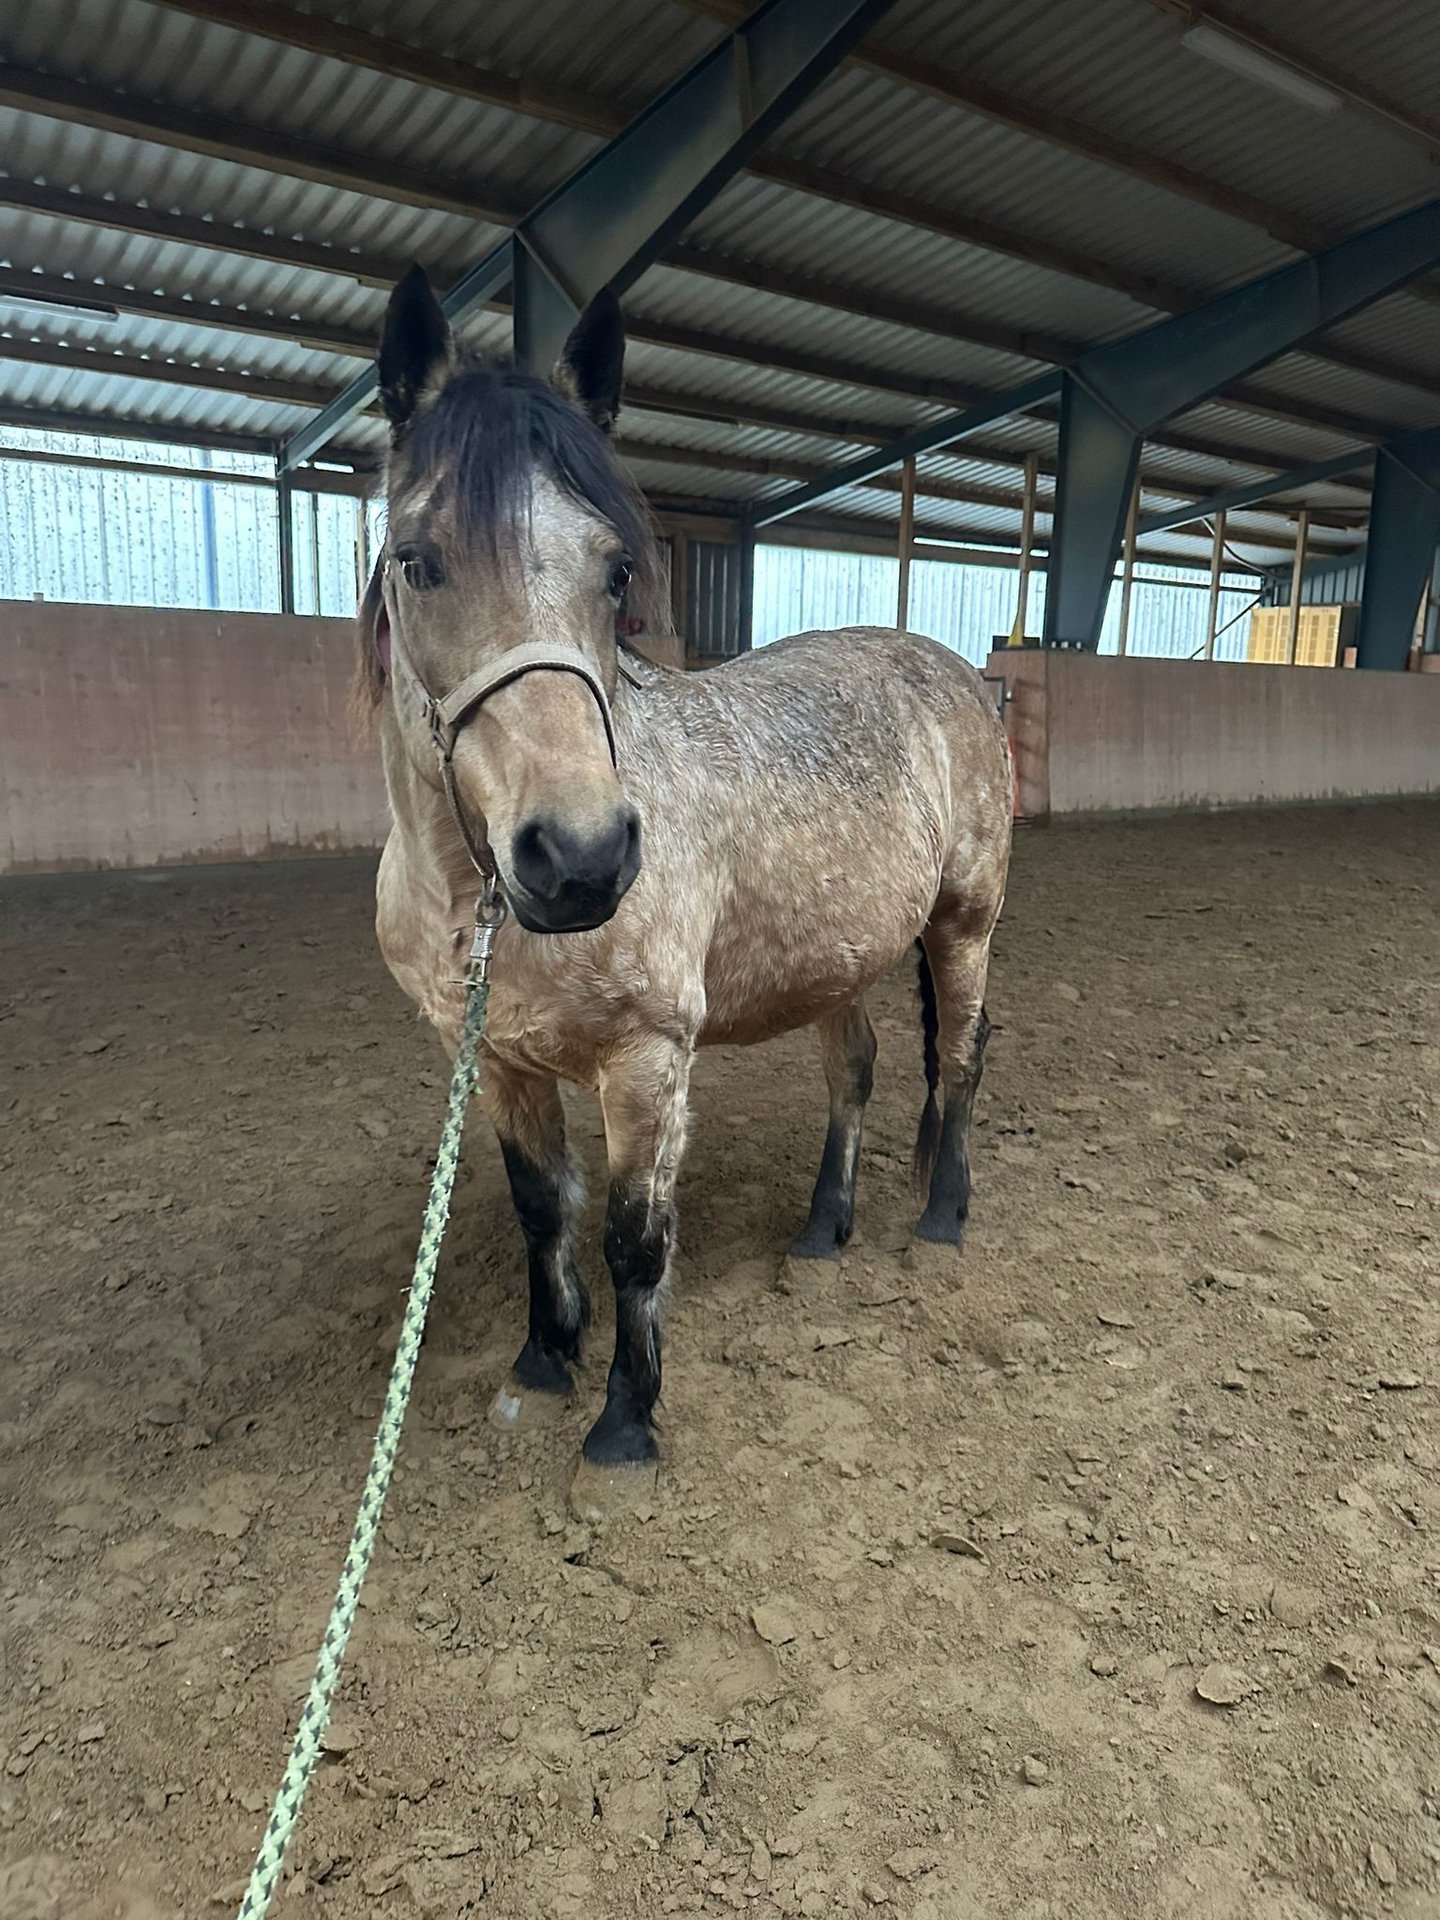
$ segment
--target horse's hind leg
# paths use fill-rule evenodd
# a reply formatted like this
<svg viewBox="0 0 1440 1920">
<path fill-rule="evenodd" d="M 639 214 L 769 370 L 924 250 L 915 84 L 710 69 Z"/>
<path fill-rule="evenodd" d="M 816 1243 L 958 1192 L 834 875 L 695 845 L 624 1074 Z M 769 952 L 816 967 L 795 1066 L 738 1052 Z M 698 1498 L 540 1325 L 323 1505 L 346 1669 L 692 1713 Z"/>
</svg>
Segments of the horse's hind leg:
<svg viewBox="0 0 1440 1920">
<path fill-rule="evenodd" d="M 575 1229 L 583 1199 L 583 1184 L 567 1153 L 563 1109 L 555 1077 L 520 1071 L 492 1058 L 484 1063 L 485 1101 L 497 1131 L 528 1256 L 529 1280 L 529 1334 L 514 1364 L 510 1385 L 497 1396 L 496 1420 L 514 1425 L 522 1417 L 527 1395 L 566 1396 L 572 1390 L 571 1366 L 578 1361 L 582 1336 L 589 1319 L 589 1301 L 574 1260 Z"/>
<path fill-rule="evenodd" d="M 992 929 L 988 920 L 977 933 L 974 913 L 947 908 L 941 901 L 921 939 L 933 982 L 939 1025 L 939 1060 L 946 1101 L 932 1168 L 919 1170 L 929 1173 L 927 1205 L 916 1229 L 919 1238 L 957 1245 L 962 1243 L 970 1203 L 971 1187 L 968 1146 L 973 1101 L 980 1082 L 989 1027 L 983 1003 Z"/>
<path fill-rule="evenodd" d="M 835 1258 L 850 1237 L 853 1225 L 855 1193 L 864 1110 L 872 1091 L 876 1040 L 862 1001 L 818 1021 L 825 1075 L 830 1099 L 829 1124 L 807 1224 L 790 1252 L 800 1258 Z"/>
</svg>

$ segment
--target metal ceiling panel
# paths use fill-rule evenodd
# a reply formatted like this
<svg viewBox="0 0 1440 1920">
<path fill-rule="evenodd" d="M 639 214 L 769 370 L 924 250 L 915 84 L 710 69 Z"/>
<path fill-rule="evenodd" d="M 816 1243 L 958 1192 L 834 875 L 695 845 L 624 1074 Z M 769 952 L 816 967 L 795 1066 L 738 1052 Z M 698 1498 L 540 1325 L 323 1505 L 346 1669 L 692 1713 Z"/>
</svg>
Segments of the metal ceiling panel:
<svg viewBox="0 0 1440 1920">
<path fill-rule="evenodd" d="M 1200 295 L 1294 257 L 1292 245 L 1256 224 L 940 96 L 944 85 L 907 86 L 853 61 L 823 85 L 773 141 L 772 157 L 853 177 L 880 198 L 900 196 L 945 210 L 952 224 L 1013 228 L 1007 252 L 749 176 L 736 179 L 693 224 L 686 245 L 738 257 L 754 286 L 660 265 L 635 290 L 637 316 L 733 342 L 735 357 L 634 344 L 631 378 L 680 395 L 697 413 L 671 418 L 631 410 L 626 430 L 657 443 L 816 466 L 860 446 L 845 429 L 886 436 L 948 412 L 945 394 L 1006 387 L 1034 373 L 1042 355 L 1119 337 L 1156 317 L 1143 283 Z M 203 22 L 148 0 L 49 0 L 6 21 L 6 57 L 207 114 L 261 123 L 256 164 L 217 159 L 31 112 L 0 108 L 0 149 L 12 176 L 207 218 L 336 248 L 330 272 L 201 247 L 0 207 L 0 266 L 256 312 L 272 336 L 132 315 L 105 329 L 0 311 L 0 330 L 311 383 L 340 384 L 356 359 L 272 335 L 276 323 L 320 323 L 374 336 L 384 296 L 345 271 L 345 249 L 394 265 L 418 256 L 446 283 L 498 240 L 500 225 L 290 177 L 264 163 L 265 128 L 336 147 L 381 176 L 389 166 L 427 169 L 497 213 L 527 207 L 595 147 L 595 135 Z M 876 38 L 936 67 L 988 84 L 1274 202 L 1292 239 L 1296 221 L 1322 234 L 1352 231 L 1436 191 L 1437 170 L 1420 149 L 1352 113 L 1321 115 L 1215 68 L 1180 46 L 1178 25 L 1140 0 L 900 0 Z M 453 0 L 309 0 L 311 11 L 543 86 L 582 88 L 618 115 L 639 111 L 722 34 L 703 9 L 656 0 L 617 0 L 578 14 L 570 0 L 502 0 L 481 9 Z M 1273 30 L 1344 56 L 1359 76 L 1417 104 L 1440 95 L 1440 11 L 1378 0 L 1362 11 L 1330 0 L 1244 0 Z M 1337 408 L 1387 429 L 1440 420 L 1440 396 L 1296 353 L 1255 378 L 1284 406 Z M 9 363 L 3 378 L 52 393 L 69 377 L 113 412 L 123 404 L 217 428 L 261 402 L 83 370 L 71 374 Z M 1282 467 L 1343 450 L 1344 436 L 1212 401 L 1175 425 L 1253 449 L 1256 462 Z M 1440 308 L 1399 294 L 1334 330 L 1335 341 L 1435 375 L 1440 361 Z M 912 302 L 924 327 L 865 317 L 769 290 L 766 272 L 844 283 L 894 313 Z M 1240 463 L 1149 448 L 1146 469 L 1222 486 L 1253 477 Z M 1016 470 L 957 451 L 925 465 L 952 483 L 1013 490 Z M 727 425 L 726 406 L 780 409 L 830 428 L 813 434 Z M 989 445 L 1053 450 L 1054 422 L 1018 418 L 985 429 Z M 855 368 L 855 382 L 784 372 L 766 363 L 767 349 Z M 747 477 L 697 469 L 691 477 L 716 497 L 740 498 Z M 480 345 L 503 349 L 507 323 L 489 315 L 472 330 Z M 1064 254 L 1076 271 L 1015 256 Z M 672 466 L 665 490 L 686 490 Z M 869 489 L 872 518 L 887 497 Z"/>
<path fill-rule="evenodd" d="M 1269 200 L 1338 234 L 1359 229 L 1434 194 L 1435 168 L 1418 149 L 1352 112 L 1323 113 L 1219 67 L 1179 44 L 1183 25 L 1138 0 L 976 0 L 960 8 L 950 0 L 907 0 L 887 20 L 878 39 L 900 46 L 939 69 L 949 68 Z M 1356 78 L 1369 78 L 1370 36 L 1385 50 L 1378 61 L 1392 73 L 1403 57 L 1405 78 L 1392 92 L 1429 113 L 1440 92 L 1440 14 L 1432 7 L 1380 0 L 1356 8 L 1351 0 L 1249 0 L 1271 30 L 1335 59 L 1334 33 L 1349 41 Z M 1191 220 L 1188 203 L 1176 198 L 1170 218 L 1182 229 Z"/>
</svg>

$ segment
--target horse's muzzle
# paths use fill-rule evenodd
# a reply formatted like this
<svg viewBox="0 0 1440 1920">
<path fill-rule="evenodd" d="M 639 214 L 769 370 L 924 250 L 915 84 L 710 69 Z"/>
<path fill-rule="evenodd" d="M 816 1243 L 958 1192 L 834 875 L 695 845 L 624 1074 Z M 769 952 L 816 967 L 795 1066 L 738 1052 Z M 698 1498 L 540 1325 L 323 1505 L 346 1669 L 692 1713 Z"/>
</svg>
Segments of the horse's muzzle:
<svg viewBox="0 0 1440 1920">
<path fill-rule="evenodd" d="M 558 933 L 590 930 L 609 921 L 639 872 L 641 863 L 639 816 L 632 807 L 621 806 L 600 830 L 578 831 L 555 819 L 536 816 L 516 831 L 511 843 L 507 892 L 520 923 L 534 933 Z"/>
</svg>

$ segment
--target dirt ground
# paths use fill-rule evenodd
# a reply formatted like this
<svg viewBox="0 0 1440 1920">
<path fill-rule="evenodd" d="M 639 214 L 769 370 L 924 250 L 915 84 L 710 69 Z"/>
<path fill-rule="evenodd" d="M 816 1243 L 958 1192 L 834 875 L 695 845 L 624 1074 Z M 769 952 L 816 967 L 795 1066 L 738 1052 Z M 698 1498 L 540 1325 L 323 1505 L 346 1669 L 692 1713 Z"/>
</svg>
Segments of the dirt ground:
<svg viewBox="0 0 1440 1920">
<path fill-rule="evenodd" d="M 866 1913 L 951 1920 L 1279 1920 L 1440 1914 L 1440 1240 L 1439 809 L 1418 805 L 1022 830 L 991 987 L 996 1032 L 979 1109 L 976 1212 L 965 1256 L 909 1246 L 908 1159 L 922 1086 L 909 979 L 876 997 L 881 1050 L 854 1247 L 838 1266 L 782 1265 L 813 1180 L 825 1107 L 812 1036 L 701 1059 L 667 1354 L 664 1473 L 651 1506 L 594 1527 L 567 1510 L 570 1471 L 601 1394 L 611 1315 L 595 1235 L 587 1254 L 599 1315 L 582 1395 L 555 1430 L 500 1435 L 486 1409 L 523 1332 L 522 1255 L 493 1138 L 474 1130 L 400 1467 L 330 1739 L 278 1910 L 346 1920 Z M 381 967 L 369 926 L 370 862 L 11 882 L 1 889 L 0 1378 L 0 1915 L 5 1920 L 188 1920 L 238 1904 L 332 1594 L 389 1362 L 443 1100 L 444 1062 Z M 577 1094 L 573 1124 L 598 1177 L 598 1110 Z"/>
</svg>

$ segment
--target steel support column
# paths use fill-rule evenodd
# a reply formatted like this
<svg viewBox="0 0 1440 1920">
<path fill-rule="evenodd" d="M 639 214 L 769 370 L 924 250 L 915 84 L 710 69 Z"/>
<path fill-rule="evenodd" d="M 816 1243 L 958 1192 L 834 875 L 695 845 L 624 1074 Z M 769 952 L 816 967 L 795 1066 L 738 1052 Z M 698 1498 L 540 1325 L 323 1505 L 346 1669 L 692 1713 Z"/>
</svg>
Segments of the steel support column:
<svg viewBox="0 0 1440 1920">
<path fill-rule="evenodd" d="M 1097 647 L 1123 528 L 1136 485 L 1142 441 L 1125 420 L 1098 395 L 1086 389 L 1077 376 L 1069 372 L 1063 377 L 1054 515 L 1049 550 L 1044 645 Z"/>
<path fill-rule="evenodd" d="M 1377 456 L 1357 644 L 1357 668 L 1402 670 L 1410 649 L 1420 600 L 1433 566 L 1440 535 L 1440 428 L 1403 435 L 1381 447 Z"/>
<path fill-rule="evenodd" d="M 1440 260 L 1440 199 L 1412 211 L 1081 357 L 1064 375 L 1054 528 L 1051 542 L 1045 636 L 1048 645 L 1097 647 L 1141 441 L 1155 427 L 1422 274 Z"/>
<path fill-rule="evenodd" d="M 763 4 L 631 124 L 598 151 L 539 205 L 441 303 L 452 324 L 459 324 L 511 279 L 514 291 L 514 340 L 518 362 L 535 372 L 549 372 L 580 309 L 604 286 L 622 295 L 677 235 L 891 8 L 895 0 L 763 0 Z M 309 457 L 373 398 L 377 385 L 371 368 L 286 443 L 283 456 L 287 468 Z"/>
</svg>

